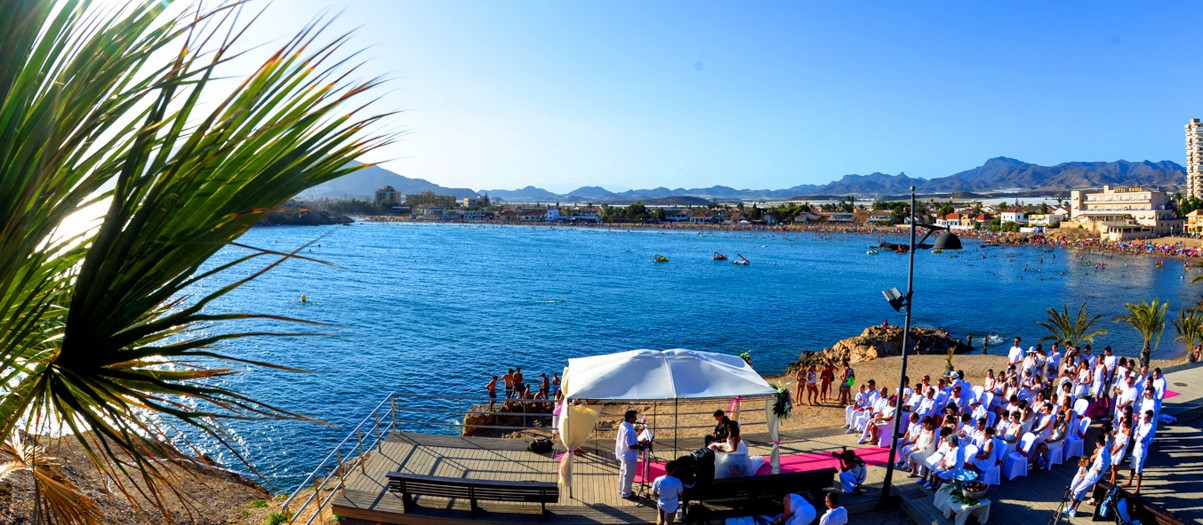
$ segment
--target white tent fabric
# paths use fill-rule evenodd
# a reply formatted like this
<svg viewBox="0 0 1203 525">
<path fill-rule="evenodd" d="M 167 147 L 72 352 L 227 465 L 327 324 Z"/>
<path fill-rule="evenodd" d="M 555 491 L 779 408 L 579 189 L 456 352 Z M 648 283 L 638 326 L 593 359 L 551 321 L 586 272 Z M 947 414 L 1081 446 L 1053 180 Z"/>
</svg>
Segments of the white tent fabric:
<svg viewBox="0 0 1203 525">
<path fill-rule="evenodd" d="M 728 398 L 738 396 L 772 396 L 776 391 L 741 358 L 737 356 L 676 348 L 662 351 L 642 349 L 589 357 L 570 359 L 563 381 L 565 398 L 572 399 L 644 401 L 678 399 Z"/>
<path fill-rule="evenodd" d="M 641 349 L 610 354 L 571 359 L 563 374 L 561 383 L 566 408 L 574 400 L 652 401 L 676 399 L 705 399 L 773 396 L 776 391 L 740 357 L 678 348 L 661 351 Z M 560 420 L 560 434 L 569 453 L 565 454 L 560 465 L 560 483 L 571 492 L 572 452 L 584 442 L 577 436 L 586 436 L 596 422 L 597 414 L 565 409 Z M 774 462 L 774 472 L 780 467 Z"/>
</svg>

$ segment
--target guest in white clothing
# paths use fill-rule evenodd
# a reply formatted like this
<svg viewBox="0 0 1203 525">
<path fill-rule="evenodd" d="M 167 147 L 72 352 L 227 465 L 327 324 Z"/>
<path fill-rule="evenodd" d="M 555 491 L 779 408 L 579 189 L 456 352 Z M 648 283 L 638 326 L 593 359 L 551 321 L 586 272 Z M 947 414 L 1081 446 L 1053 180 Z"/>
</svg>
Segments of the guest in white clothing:
<svg viewBox="0 0 1203 525">
<path fill-rule="evenodd" d="M 808 500 L 797 494 L 787 494 L 783 501 L 783 513 L 773 521 L 773 525 L 808 525 L 814 521 L 817 515 L 816 509 Z"/>
<path fill-rule="evenodd" d="M 827 492 L 825 499 L 825 505 L 827 509 L 819 521 L 819 525 L 846 525 L 848 522 L 848 515 L 847 510 L 843 507 L 839 506 L 839 493 L 833 492 Z"/>
<path fill-rule="evenodd" d="M 633 497 L 632 486 L 637 467 L 638 452 L 642 445 L 633 426 L 637 416 L 637 411 L 629 410 L 624 413 L 624 421 L 620 424 L 616 440 L 615 454 L 620 463 L 620 477 L 619 481 L 620 497 L 629 498 Z"/>
<path fill-rule="evenodd" d="M 1126 486 L 1131 487 L 1134 479 L 1136 484 L 1133 494 L 1139 494 L 1144 462 L 1147 457 L 1154 434 L 1154 426 L 1152 420 L 1154 413 L 1150 410 L 1143 413 L 1140 422 L 1137 426 L 1132 437 L 1132 448 L 1130 462 L 1131 470 L 1129 479 Z"/>
</svg>

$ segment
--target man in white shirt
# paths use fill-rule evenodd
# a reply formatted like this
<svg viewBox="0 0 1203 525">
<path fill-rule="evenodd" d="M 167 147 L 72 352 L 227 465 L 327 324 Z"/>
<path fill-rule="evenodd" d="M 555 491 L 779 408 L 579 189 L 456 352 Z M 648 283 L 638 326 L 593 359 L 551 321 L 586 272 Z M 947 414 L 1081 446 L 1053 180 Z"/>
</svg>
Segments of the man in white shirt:
<svg viewBox="0 0 1203 525">
<path fill-rule="evenodd" d="M 1013 344 L 1008 353 L 1008 365 L 1013 365 L 1018 366 L 1022 361 L 1024 357 L 1024 351 L 1020 345 L 1021 341 L 1021 337 L 1016 337 Z"/>
<path fill-rule="evenodd" d="M 1107 384 L 1111 384 L 1114 379 L 1115 372 L 1118 362 L 1118 357 L 1113 354 L 1113 349 L 1109 346 L 1104 347 L 1104 353 L 1103 362 L 1107 371 Z"/>
<path fill-rule="evenodd" d="M 935 409 L 935 397 L 936 391 L 934 387 L 929 387 L 925 396 L 920 400 L 915 409 L 915 411 L 921 418 L 929 416 Z"/>
<path fill-rule="evenodd" d="M 1163 400 L 1165 396 L 1167 388 L 1167 379 L 1164 377 L 1160 368 L 1154 368 L 1150 382 L 1154 389 L 1156 398 L 1159 402 Z"/>
<path fill-rule="evenodd" d="M 1092 349 L 1090 344 L 1085 344 L 1083 351 L 1084 352 L 1083 357 L 1088 361 L 1089 365 L 1092 370 L 1097 367 L 1098 361 L 1098 356 L 1092 354 Z"/>
<path fill-rule="evenodd" d="M 1046 359 L 1046 377 L 1057 377 L 1060 365 L 1061 356 L 1058 349 L 1058 343 L 1054 341 L 1051 346 L 1050 352 Z"/>
<path fill-rule="evenodd" d="M 620 424 L 616 439 L 615 454 L 620 463 L 619 478 L 620 497 L 625 498 L 633 498 L 632 486 L 637 467 L 638 451 L 641 445 L 633 425 L 638 413 L 634 410 L 627 410 L 624 415 L 624 421 Z"/>
<path fill-rule="evenodd" d="M 1132 469 L 1126 486 L 1131 487 L 1134 480 L 1136 484 L 1133 494 L 1139 494 L 1144 462 L 1148 454 L 1148 449 L 1153 440 L 1154 432 L 1154 426 L 1152 420 L 1154 413 L 1150 410 L 1140 415 L 1140 422 L 1135 429 L 1132 440 L 1132 448 L 1131 457 L 1129 462 Z"/>
<path fill-rule="evenodd" d="M 1115 414 L 1113 421 L 1120 421 L 1124 415 L 1124 408 L 1131 407 L 1135 410 L 1134 404 L 1140 391 L 1135 385 L 1135 378 L 1128 376 L 1125 386 L 1119 394 L 1116 400 Z"/>
<path fill-rule="evenodd" d="M 823 515 L 820 520 L 819 525 L 846 525 L 848 522 L 848 515 L 847 510 L 843 507 L 839 506 L 839 493 L 833 492 L 827 492 L 825 499 L 825 505 L 828 510 Z"/>
</svg>

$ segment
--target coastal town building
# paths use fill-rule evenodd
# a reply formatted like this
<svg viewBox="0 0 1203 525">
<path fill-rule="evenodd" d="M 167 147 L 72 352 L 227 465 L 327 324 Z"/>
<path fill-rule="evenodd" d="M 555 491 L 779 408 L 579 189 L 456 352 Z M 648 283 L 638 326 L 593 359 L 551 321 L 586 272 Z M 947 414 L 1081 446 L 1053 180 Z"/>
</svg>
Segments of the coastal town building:
<svg viewBox="0 0 1203 525">
<path fill-rule="evenodd" d="M 1186 220 L 1176 217 L 1170 206 L 1170 197 L 1163 191 L 1139 187 L 1117 187 L 1104 186 L 1101 191 L 1072 190 L 1070 199 L 1071 219 L 1080 226 L 1098 233 L 1103 240 L 1116 241 L 1162 236 L 1181 231 Z"/>
<path fill-rule="evenodd" d="M 1187 193 L 1189 197 L 1203 198 L 1203 123 L 1197 117 L 1189 121 L 1185 127 L 1186 151 Z"/>
<path fill-rule="evenodd" d="M 820 215 L 828 222 L 841 223 L 851 223 L 855 222 L 855 214 L 848 212 L 825 212 Z"/>
<path fill-rule="evenodd" d="M 999 218 L 1002 223 L 1006 223 L 1009 222 L 1017 224 L 1028 224 L 1027 210 L 1020 208 L 1012 208 L 999 213 Z"/>
<path fill-rule="evenodd" d="M 398 205 L 402 203 L 402 195 L 400 192 L 390 185 L 375 191 L 375 203 L 378 205 L 385 204 L 394 205 Z"/>
<path fill-rule="evenodd" d="M 426 192 L 419 194 L 407 194 L 405 197 L 405 204 L 413 208 L 421 206 L 428 205 L 440 208 L 453 208 L 457 206 L 456 198 L 452 195 L 439 195 L 432 192 Z"/>
<path fill-rule="evenodd" d="M 1196 235 L 1203 234 L 1203 217 L 1201 217 L 1200 210 L 1194 210 L 1187 214 L 1185 218 L 1184 231 L 1188 234 L 1192 234 Z"/>
</svg>

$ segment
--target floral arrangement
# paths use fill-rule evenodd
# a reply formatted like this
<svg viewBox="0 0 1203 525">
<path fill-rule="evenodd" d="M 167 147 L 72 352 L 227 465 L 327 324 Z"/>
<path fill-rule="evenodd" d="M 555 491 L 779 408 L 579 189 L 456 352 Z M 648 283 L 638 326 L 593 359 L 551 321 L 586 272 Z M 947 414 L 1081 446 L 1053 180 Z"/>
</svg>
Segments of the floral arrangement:
<svg viewBox="0 0 1203 525">
<path fill-rule="evenodd" d="M 752 364 L 752 355 L 750 350 L 744 351 L 738 354 L 741 359 L 743 359 L 750 367 Z"/>
<path fill-rule="evenodd" d="M 774 397 L 775 401 L 773 407 L 773 414 L 780 419 L 788 418 L 792 409 L 792 401 L 789 389 L 787 385 L 774 385 L 776 390 Z"/>
</svg>

